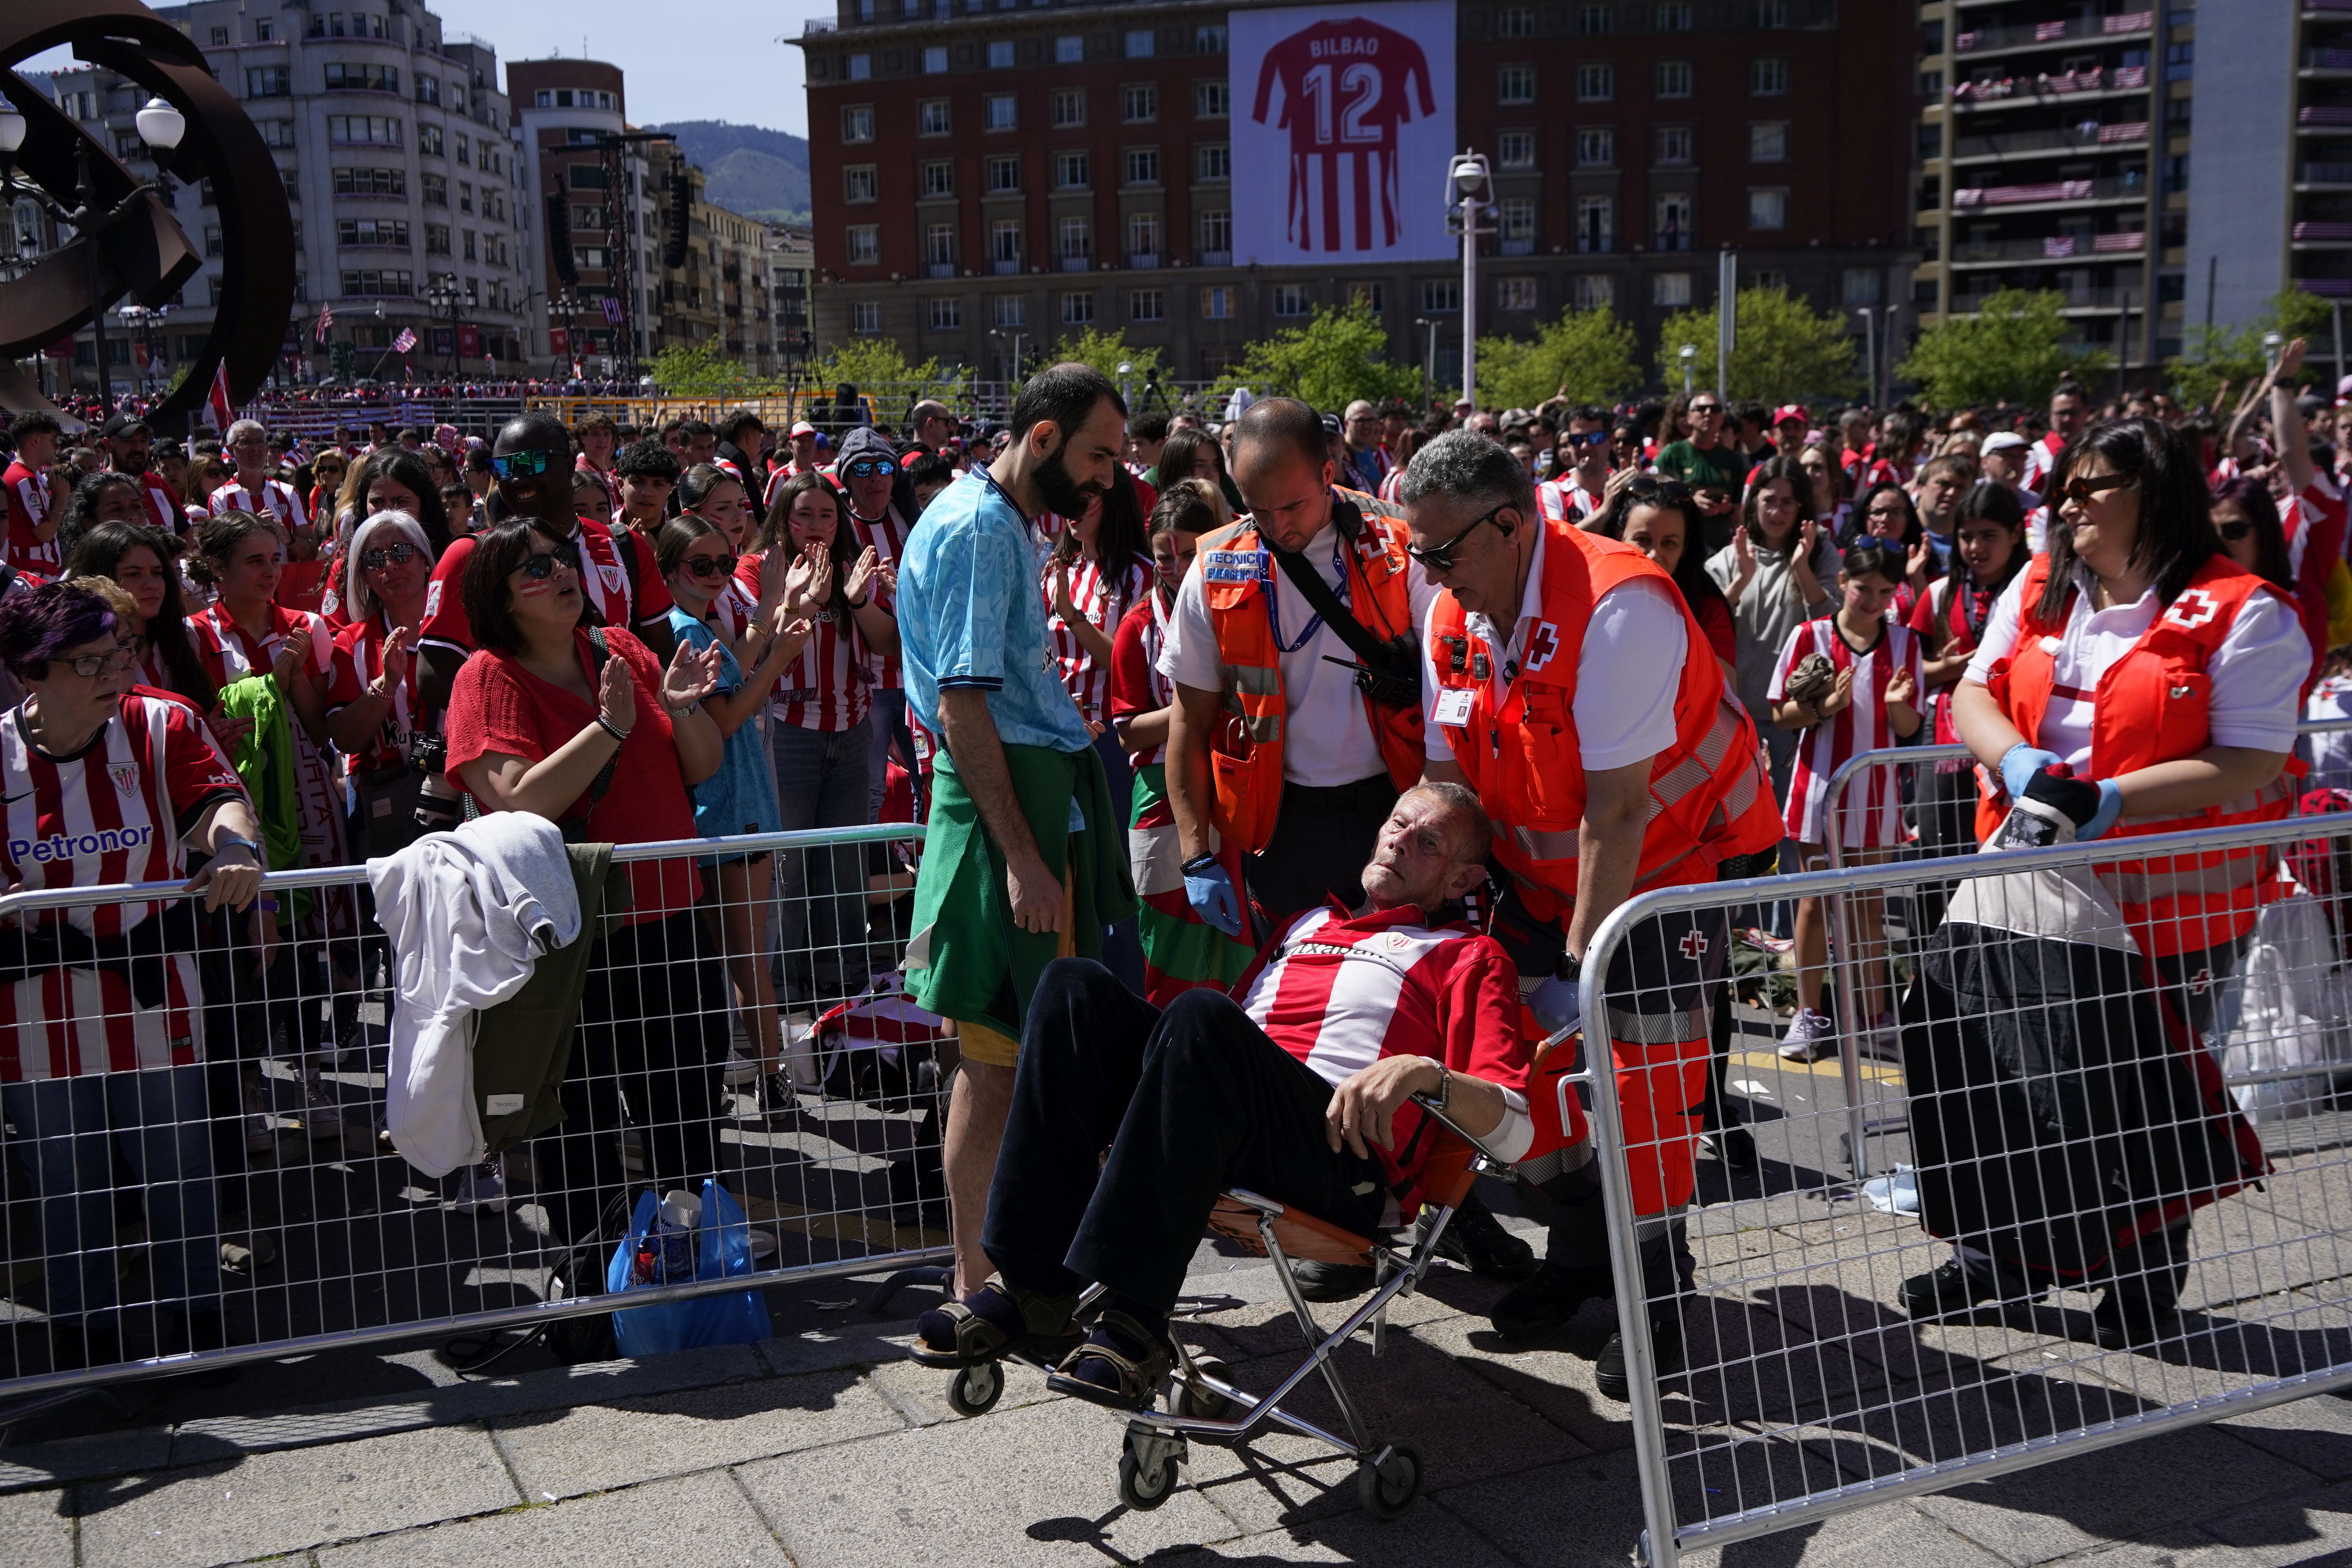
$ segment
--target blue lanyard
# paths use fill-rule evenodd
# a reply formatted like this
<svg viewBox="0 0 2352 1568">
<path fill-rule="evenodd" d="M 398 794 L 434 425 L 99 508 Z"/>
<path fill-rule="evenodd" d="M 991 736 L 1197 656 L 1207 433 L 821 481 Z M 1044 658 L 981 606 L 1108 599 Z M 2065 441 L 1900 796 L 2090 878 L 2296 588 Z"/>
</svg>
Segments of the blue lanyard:
<svg viewBox="0 0 2352 1568">
<path fill-rule="evenodd" d="M 1312 638 L 1323 624 L 1319 613 L 1312 616 L 1295 642 L 1285 643 L 1280 624 L 1270 551 L 1262 545 L 1259 574 L 1272 631 L 1279 653 L 1296 652 Z M 1340 579 L 1336 593 L 1343 605 L 1350 605 L 1350 580 L 1345 568 L 1343 542 L 1335 539 L 1333 565 Z"/>
</svg>

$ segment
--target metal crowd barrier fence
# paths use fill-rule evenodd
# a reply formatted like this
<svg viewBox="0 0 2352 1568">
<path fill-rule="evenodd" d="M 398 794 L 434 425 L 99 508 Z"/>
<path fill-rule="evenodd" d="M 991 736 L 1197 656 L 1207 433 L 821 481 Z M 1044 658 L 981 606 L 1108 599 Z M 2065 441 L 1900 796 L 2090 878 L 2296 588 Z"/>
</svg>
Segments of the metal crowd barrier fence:
<svg viewBox="0 0 2352 1568">
<path fill-rule="evenodd" d="M 180 883 L 21 891 L 0 900 L 0 1397 L 54 1394 L 100 1382 L 425 1336 L 563 1326 L 558 1353 L 575 1360 L 618 1353 L 596 1313 L 802 1280 L 892 1270 L 949 1258 L 940 1146 L 950 1044 L 889 983 L 903 952 L 917 825 L 883 826 L 621 846 L 602 889 L 627 891 L 628 909 L 584 930 L 576 1024 L 563 1027 L 562 953 L 537 960 L 554 1003 L 528 990 L 437 1058 L 469 1063 L 472 1076 L 390 1071 L 399 961 L 358 865 L 270 875 L 254 912 L 207 915 Z M 607 1268 L 640 1192 L 700 1191 L 709 1177 L 746 1213 L 751 1272 L 700 1279 L 659 1247 L 623 1264 L 634 1288 L 608 1292 Z M 437 961 L 497 945 L 425 907 L 390 918 L 411 960 Z M 844 1000 L 851 1012 L 821 1036 L 809 1026 Z M 401 1143 L 387 1125 L 398 1100 Z"/>
<path fill-rule="evenodd" d="M 1656 890 L 1627 901 L 1601 927 L 1583 966 L 1588 1051 L 1618 1066 L 1592 1088 L 1644 1506 L 1648 1568 L 1885 1500 L 1918 1495 L 2352 1384 L 2352 1123 L 2335 1094 L 2352 1060 L 2352 817 L 2333 816 L 1979 856 L 1964 868 L 1936 859 Z M 1850 1074 L 1783 1061 L 1732 1086 L 1750 1099 L 1759 1158 L 1751 1171 L 1693 1159 L 1679 1109 L 1703 1091 L 1706 1005 L 1719 1005 L 1729 910 L 1760 899 L 1914 889 L 1965 873 L 1905 987 L 1891 1070 L 1909 1101 L 1910 1123 L 1889 1140 L 1891 1173 L 1867 1184 L 1834 1169 L 1840 1140 L 1859 1141 Z M 2283 1113 L 2248 1121 L 2227 1096 L 2215 1058 L 2252 1037 L 2295 1049 L 2325 1088 Z M 2166 894 L 2245 888 L 2283 862 L 2300 887 L 2267 902 L 2252 931 L 2201 923 Z"/>
</svg>

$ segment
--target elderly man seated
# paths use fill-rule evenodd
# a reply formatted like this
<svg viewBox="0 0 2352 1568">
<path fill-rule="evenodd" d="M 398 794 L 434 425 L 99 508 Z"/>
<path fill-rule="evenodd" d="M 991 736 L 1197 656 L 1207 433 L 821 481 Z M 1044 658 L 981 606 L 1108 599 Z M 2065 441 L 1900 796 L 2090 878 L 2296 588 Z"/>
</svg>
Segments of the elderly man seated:
<svg viewBox="0 0 2352 1568">
<path fill-rule="evenodd" d="M 1362 1235 L 1410 1218 L 1421 1202 L 1419 1174 L 1436 1130 L 1408 1097 L 1425 1093 L 1496 1156 L 1517 1160 L 1536 1137 L 1526 1098 L 1530 1071 L 1514 968 L 1496 943 L 1440 914 L 1483 879 L 1490 829 L 1475 795 L 1447 783 L 1406 791 L 1381 829 L 1362 880 L 1369 903 L 1353 914 L 1334 903 L 1301 915 L 1262 952 L 1232 997 L 1211 990 L 1185 993 L 1163 1012 L 1135 996 L 1095 962 L 1065 958 L 1044 971 L 1025 1022 L 1012 1110 L 992 1183 L 982 1244 L 1000 1272 L 966 1298 L 921 1316 L 913 1357 L 927 1365 L 953 1368 L 1010 1353 L 1061 1362 L 1053 1387 L 1116 1408 L 1141 1408 L 1170 1373 L 1169 1316 L 1217 1196 L 1239 1185 Z M 1090 1280 L 1106 1287 L 1105 1310 L 1083 1344 L 1072 1321 L 1080 1290 Z"/>
</svg>

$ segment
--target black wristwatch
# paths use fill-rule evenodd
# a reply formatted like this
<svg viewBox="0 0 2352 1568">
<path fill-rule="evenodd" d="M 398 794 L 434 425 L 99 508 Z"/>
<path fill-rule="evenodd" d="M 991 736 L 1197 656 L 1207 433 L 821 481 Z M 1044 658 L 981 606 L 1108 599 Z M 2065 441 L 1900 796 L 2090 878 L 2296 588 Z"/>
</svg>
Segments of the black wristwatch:
<svg viewBox="0 0 2352 1568">
<path fill-rule="evenodd" d="M 1581 970 L 1581 961 L 1570 951 L 1564 949 L 1555 970 L 1555 977 L 1573 984 L 1580 984 Z"/>
<path fill-rule="evenodd" d="M 1206 869 L 1218 863 L 1218 855 L 1213 851 L 1203 853 L 1181 863 L 1180 867 L 1180 874 L 1191 875 Z"/>
</svg>

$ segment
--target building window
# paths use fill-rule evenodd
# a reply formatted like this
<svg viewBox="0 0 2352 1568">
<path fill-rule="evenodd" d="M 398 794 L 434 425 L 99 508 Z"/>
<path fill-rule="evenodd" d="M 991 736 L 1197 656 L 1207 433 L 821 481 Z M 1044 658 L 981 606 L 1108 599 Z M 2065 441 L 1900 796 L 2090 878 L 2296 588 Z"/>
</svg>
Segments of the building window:
<svg viewBox="0 0 2352 1568">
<path fill-rule="evenodd" d="M 1225 265 L 1230 263 L 1232 246 L 1232 226 L 1230 212 L 1225 210 L 1206 210 L 1200 214 L 1201 246 L 1203 254 L 1201 258 L 1204 265 Z"/>
<path fill-rule="evenodd" d="M 1687 32 L 1692 30 L 1692 10 L 1688 0 L 1658 0 L 1655 9 L 1655 30 L 1662 32 Z"/>
<path fill-rule="evenodd" d="M 1505 131 L 1497 134 L 1497 163 L 1499 167 L 1508 169 L 1528 169 L 1535 167 L 1537 140 L 1534 132 L 1528 131 Z"/>
<path fill-rule="evenodd" d="M 945 74 L 949 68 L 949 51 L 944 46 L 929 46 L 923 48 L 921 63 L 923 74 Z"/>
<path fill-rule="evenodd" d="M 406 270 L 380 270 L 379 269 L 343 270 L 341 275 L 341 293 L 346 296 L 361 296 L 378 295 L 405 297 L 413 294 L 413 274 Z"/>
<path fill-rule="evenodd" d="M 1656 201 L 1655 245 L 1662 251 L 1684 251 L 1692 247 L 1692 198 L 1687 193 L 1660 195 Z"/>
<path fill-rule="evenodd" d="M 846 227 L 846 262 L 853 266 L 872 266 L 879 263 L 878 225 L 856 225 Z"/>
<path fill-rule="evenodd" d="M 841 139 L 845 143 L 861 143 L 873 142 L 874 136 L 874 110 L 871 105 L 845 106 L 842 110 Z"/>
<path fill-rule="evenodd" d="M 1055 58 L 1056 63 L 1063 64 L 1082 63 L 1085 58 L 1084 40 L 1080 35 L 1064 35 L 1055 38 Z"/>
<path fill-rule="evenodd" d="M 1193 38 L 1193 49 L 1196 54 L 1208 55 L 1224 55 L 1228 50 L 1229 29 L 1225 24 L 1210 24 L 1196 26 Z"/>
<path fill-rule="evenodd" d="M 866 80 L 871 78 L 871 56 L 865 54 L 854 54 L 847 57 L 845 67 L 845 78 L 851 80 Z M 878 304 L 874 307 L 877 324 L 873 330 L 878 330 Z"/>
<path fill-rule="evenodd" d="M 439 79 L 431 76 L 419 74 L 415 79 L 415 96 L 417 103 L 437 107 L 440 100 Z"/>
<path fill-rule="evenodd" d="M 341 196 L 398 196 L 405 195 L 405 171 L 399 168 L 337 168 L 332 171 L 334 195 Z"/>
<path fill-rule="evenodd" d="M 1150 30 L 1130 30 L 1124 35 L 1124 52 L 1127 58 L 1134 59 L 1153 58 L 1156 52 L 1156 33 Z"/>
<path fill-rule="evenodd" d="M 1753 26 L 1759 29 L 1770 30 L 1785 29 L 1790 26 L 1787 0 L 1753 0 Z"/>
<path fill-rule="evenodd" d="M 273 148 L 290 149 L 295 145 L 292 121 L 265 120 L 255 122 L 266 145 Z"/>
<path fill-rule="evenodd" d="M 1615 81 L 1614 66 L 1609 62 L 1587 62 L 1578 65 L 1576 78 L 1577 97 L 1580 101 L 1595 102 L 1613 100 Z"/>
<path fill-rule="evenodd" d="M 394 246 L 404 248 L 410 245 L 409 227 L 407 220 L 386 218 L 339 219 L 337 226 L 339 246 Z M 467 238 L 470 245 L 473 236 L 469 230 Z"/>
<path fill-rule="evenodd" d="M 1537 279 L 1531 277 L 1507 277 L 1497 280 L 1497 309 L 1507 311 L 1534 311 L 1537 308 Z"/>
<path fill-rule="evenodd" d="M 1759 268 L 1751 273 L 1750 287 L 1761 289 L 1786 292 L 1788 288 L 1788 279 L 1786 270 L 1778 268 Z"/>
<path fill-rule="evenodd" d="M 1202 143 L 1196 148 L 1195 179 L 1205 182 L 1220 182 L 1229 180 L 1231 175 L 1230 149 L 1228 143 Z"/>
<path fill-rule="evenodd" d="M 931 224 L 926 229 L 925 258 L 927 265 L 934 268 L 953 266 L 957 259 L 957 231 L 953 224 Z"/>
<path fill-rule="evenodd" d="M 402 121 L 395 118 L 371 116 L 336 116 L 327 117 L 331 142 L 398 146 L 401 142 Z M 439 153 L 437 128 L 420 128 L 420 152 Z"/>
<path fill-rule="evenodd" d="M 1614 198 L 1604 195 L 1590 195 L 1580 198 L 1577 216 L 1577 248 L 1580 253 L 1606 254 L 1614 249 Z"/>
<path fill-rule="evenodd" d="M 1017 156 L 994 156 L 986 160 L 989 194 L 1016 193 L 1021 189 L 1019 171 L 1020 163 Z"/>
<path fill-rule="evenodd" d="M 989 95 L 983 101 L 983 130 L 990 132 L 1009 132 L 1016 130 L 1016 97 L 1012 94 Z"/>
<path fill-rule="evenodd" d="M 1582 310 L 1613 308 L 1614 299 L 1613 278 L 1601 274 L 1578 274 L 1573 281 L 1573 301 L 1576 309 Z"/>
<path fill-rule="evenodd" d="M 211 45 L 215 47 L 224 47 L 229 44 L 229 33 L 227 27 L 215 26 L 210 28 Z M 341 32 L 339 16 L 337 32 Z"/>
<path fill-rule="evenodd" d="M 921 196 L 926 199 L 951 196 L 953 193 L 953 165 L 949 160 L 926 161 L 921 166 Z"/>
<path fill-rule="evenodd" d="M 1128 123 L 1147 123 L 1156 121 L 1158 110 L 1158 88 L 1151 84 L 1132 84 L 1121 88 L 1121 109 L 1122 121 Z"/>
<path fill-rule="evenodd" d="M 1532 8 L 1522 6 L 1509 6 L 1502 9 L 1497 16 L 1497 35 L 1505 38 L 1528 38 L 1534 37 L 1534 14 Z"/>
<path fill-rule="evenodd" d="M 1064 326 L 1090 326 L 1094 320 L 1094 296 L 1092 292 L 1066 292 L 1060 296 L 1060 321 Z"/>
<path fill-rule="evenodd" d="M 1157 148 L 1128 149 L 1124 155 L 1124 184 L 1130 187 L 1151 187 L 1160 184 L 1160 153 Z"/>
<path fill-rule="evenodd" d="M 1071 216 L 1061 219 L 1058 227 L 1058 255 L 1064 262 L 1089 260 L 1091 254 L 1090 221 L 1086 217 Z"/>
<path fill-rule="evenodd" d="M 1055 128 L 1069 128 L 1084 126 L 1086 122 L 1086 96 L 1083 89 L 1056 89 L 1051 97 L 1051 123 Z"/>
<path fill-rule="evenodd" d="M 992 233 L 992 261 L 1018 267 L 1022 254 L 1022 224 L 1016 220 L 1000 220 L 994 224 Z"/>
<path fill-rule="evenodd" d="M 851 310 L 851 325 L 854 331 L 861 333 L 879 333 L 882 330 L 880 301 L 854 301 Z"/>
<path fill-rule="evenodd" d="M 871 203 L 877 199 L 877 174 L 875 165 L 850 165 L 844 168 L 845 201 L 851 204 Z"/>
<path fill-rule="evenodd" d="M 919 101 L 918 135 L 924 137 L 942 137 L 951 134 L 951 117 L 949 99 L 932 99 Z"/>
<path fill-rule="evenodd" d="M 1230 109 L 1229 83 L 1222 79 L 1196 81 L 1194 92 L 1194 118 L 1201 120 L 1223 120 L 1229 118 Z"/>
<path fill-rule="evenodd" d="M 1230 286 L 1204 287 L 1201 291 L 1201 314 L 1204 320 L 1227 320 L 1232 318 L 1234 291 Z"/>
<path fill-rule="evenodd" d="M 1025 298 L 1021 296 L 997 296 L 992 300 L 992 325 L 1000 328 L 1025 326 Z"/>
<path fill-rule="evenodd" d="M 420 153 L 432 156 L 442 156 L 444 152 L 443 132 L 439 126 L 420 123 L 417 147 Z M 397 121 L 394 125 L 394 140 L 397 142 Z M 334 120 L 330 117 L 331 133 Z M 355 125 L 360 122 L 355 119 L 351 122 Z"/>
<path fill-rule="evenodd" d="M 290 96 L 289 68 L 283 66 L 247 68 L 246 72 L 247 98 L 251 99 Z"/>
<path fill-rule="evenodd" d="M 1652 279 L 1652 303 L 1656 306 L 1672 307 L 1687 307 L 1692 301 L 1692 275 L 1687 272 L 1663 272 L 1654 274 Z"/>
<path fill-rule="evenodd" d="M 446 176 L 430 173 L 420 173 L 420 196 L 425 205 L 446 207 L 448 204 Z"/>
<path fill-rule="evenodd" d="M 1137 213 L 1129 216 L 1127 227 L 1128 249 L 1131 258 L 1157 259 L 1161 250 L 1162 223 L 1160 216 L 1155 213 Z"/>
<path fill-rule="evenodd" d="M 1577 161 L 1580 167 L 1613 167 L 1615 161 L 1613 128 L 1588 128 L 1580 130 L 1577 134 Z"/>
<path fill-rule="evenodd" d="M 1129 318 L 1133 322 L 1159 322 L 1165 317 L 1164 291 L 1159 289 L 1138 289 L 1130 292 Z"/>
<path fill-rule="evenodd" d="M 1789 121 L 1752 121 L 1749 128 L 1749 160 L 1754 163 L 1780 163 L 1787 161 Z"/>
<path fill-rule="evenodd" d="M 1089 184 L 1089 155 L 1085 151 L 1067 151 L 1055 154 L 1055 188 L 1067 190 L 1087 188 Z"/>
<path fill-rule="evenodd" d="M 1422 286 L 1422 310 L 1424 314 L 1458 312 L 1461 307 L 1461 286 L 1458 278 L 1440 280 L 1425 280 Z"/>
<path fill-rule="evenodd" d="M 1655 73 L 1655 96 L 1660 99 L 1686 99 L 1693 95 L 1693 71 L 1691 63 L 1686 60 L 1664 60 L 1657 63 Z"/>
<path fill-rule="evenodd" d="M 1847 268 L 1842 273 L 1841 301 L 1848 307 L 1875 306 L 1880 300 L 1882 281 L 1880 270 L 1874 268 Z"/>
<path fill-rule="evenodd" d="M 961 300 L 956 299 L 934 299 L 929 301 L 929 326 L 934 331 L 961 330 Z"/>
<path fill-rule="evenodd" d="M 1524 106 L 1535 103 L 1536 74 L 1532 65 L 1505 65 L 1498 68 L 1496 78 L 1496 98 L 1498 103 L 1507 106 Z"/>
<path fill-rule="evenodd" d="M 1509 197 L 1499 202 L 1498 235 L 1507 246 L 1516 242 L 1523 247 L 1531 247 L 1536 234 L 1536 204 L 1531 198 Z M 1526 248 L 1507 252 L 1507 254 L 1526 254 Z"/>
<path fill-rule="evenodd" d="M 1578 7 L 1578 32 L 1586 35 L 1606 35 L 1613 30 L 1613 6 L 1607 4 L 1584 4 Z"/>
<path fill-rule="evenodd" d="M 1754 230 L 1779 230 L 1787 227 L 1788 190 L 1784 187 L 1753 187 L 1748 190 L 1748 227 Z"/>
<path fill-rule="evenodd" d="M 1015 63 L 1015 45 L 1010 40 L 995 40 L 989 43 L 987 50 L 987 63 L 990 68 L 998 69 L 1013 68 Z"/>
<path fill-rule="evenodd" d="M 1785 57 L 1760 57 L 1751 60 L 1749 70 L 1750 92 L 1756 96 L 1784 96 L 1790 91 L 1790 62 Z"/>
<path fill-rule="evenodd" d="M 1277 284 L 1273 287 L 1271 294 L 1272 315 L 1278 318 L 1298 318 L 1307 316 L 1311 310 L 1308 286 L 1304 284 Z"/>
<path fill-rule="evenodd" d="M 1350 308 L 1364 310 L 1376 316 L 1384 313 L 1384 286 L 1378 282 L 1359 282 L 1349 285 L 1349 300 Z"/>
<path fill-rule="evenodd" d="M 465 134 L 461 133 L 456 137 L 456 162 L 460 164 L 471 167 L 473 163 L 469 139 Z"/>
<path fill-rule="evenodd" d="M 451 231 L 446 226 L 429 224 L 425 226 L 425 252 L 429 256 L 439 256 L 446 257 L 451 254 Z"/>
<path fill-rule="evenodd" d="M 468 230 L 462 233 L 462 258 L 470 262 L 478 260 L 477 245 L 478 237 L 476 231 Z"/>
</svg>

